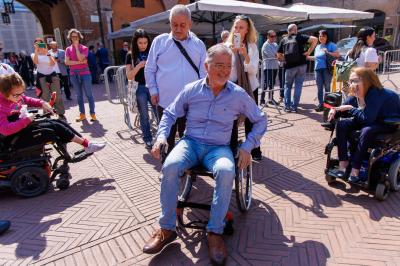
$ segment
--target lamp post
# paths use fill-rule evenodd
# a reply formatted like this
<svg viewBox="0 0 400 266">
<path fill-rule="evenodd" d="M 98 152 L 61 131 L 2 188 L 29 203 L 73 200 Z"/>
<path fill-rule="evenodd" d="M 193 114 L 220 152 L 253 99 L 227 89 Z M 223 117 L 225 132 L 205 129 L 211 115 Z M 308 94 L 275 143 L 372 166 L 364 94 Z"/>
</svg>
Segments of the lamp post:
<svg viewBox="0 0 400 266">
<path fill-rule="evenodd" d="M 101 12 L 101 9 L 100 0 L 96 0 L 97 6 L 97 11 L 99 19 L 99 23 L 101 38 L 102 44 L 105 45 L 105 41 L 103 27 Z"/>
</svg>

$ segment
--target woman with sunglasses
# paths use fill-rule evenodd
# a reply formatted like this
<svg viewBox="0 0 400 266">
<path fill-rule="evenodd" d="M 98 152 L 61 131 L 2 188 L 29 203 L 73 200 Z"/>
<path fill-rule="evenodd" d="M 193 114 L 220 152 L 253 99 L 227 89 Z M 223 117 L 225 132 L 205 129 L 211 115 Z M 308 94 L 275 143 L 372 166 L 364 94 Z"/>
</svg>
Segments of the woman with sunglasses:
<svg viewBox="0 0 400 266">
<path fill-rule="evenodd" d="M 330 71 L 330 66 L 328 66 L 328 57 L 338 58 L 340 55 L 337 49 L 336 44 L 331 41 L 329 36 L 326 30 L 319 30 L 319 43 L 315 49 L 314 56 L 309 56 L 308 58 L 315 61 L 314 69 L 315 71 L 315 76 L 318 92 L 317 94 L 318 98 L 318 105 L 315 109 L 315 111 L 320 112 L 324 110 L 323 106 L 324 96 L 324 92 L 330 92 L 330 88 L 332 79 L 332 74 Z"/>
<path fill-rule="evenodd" d="M 36 38 L 34 42 L 34 53 L 32 54 L 32 58 L 33 62 L 36 66 L 37 70 L 37 81 L 39 81 L 40 88 L 41 92 L 39 94 L 40 98 L 47 102 L 49 101 L 53 92 L 56 92 L 56 101 L 54 106 L 57 113 L 60 119 L 66 120 L 65 115 L 65 110 L 60 87 L 60 80 L 57 73 L 57 63 L 55 59 L 48 52 L 47 46 L 42 38 Z"/>
<path fill-rule="evenodd" d="M 88 64 L 88 60 L 89 48 L 81 44 L 81 40 L 83 40 L 82 34 L 76 29 L 71 29 L 68 33 L 67 37 L 70 41 L 71 45 L 65 49 L 65 63 L 70 69 L 70 80 L 77 94 L 77 100 L 78 102 L 80 115 L 76 120 L 76 122 L 80 122 L 86 119 L 85 109 L 83 97 L 83 91 L 87 98 L 89 105 L 89 109 L 92 122 L 97 120 L 95 113 L 95 106 L 92 89 L 92 78 L 90 70 Z"/>
<path fill-rule="evenodd" d="M 234 82 L 247 91 L 250 97 L 254 99 L 258 105 L 258 92 L 259 82 L 257 77 L 259 62 L 259 53 L 257 45 L 258 36 L 253 21 L 248 16 L 242 15 L 238 15 L 235 19 L 228 38 L 226 44 L 228 46 L 233 50 L 231 75 L 229 79 Z M 262 154 L 259 146 L 251 151 L 253 159 L 258 161 L 262 159 Z M 245 123 L 245 129 L 246 135 L 251 132 L 252 124 L 249 119 L 246 118 Z M 232 139 L 236 139 L 234 135 Z"/>
<path fill-rule="evenodd" d="M 359 177 L 361 165 L 369 146 L 378 134 L 394 132 L 395 128 L 384 124 L 383 119 L 394 117 L 400 117 L 400 98 L 394 91 L 384 88 L 379 80 L 378 76 L 369 68 L 363 67 L 353 68 L 350 77 L 349 81 L 351 93 L 355 96 L 350 96 L 343 105 L 331 109 L 328 116 L 328 121 L 341 116 L 348 117 L 337 122 L 336 129 L 339 163 L 339 167 L 329 171 L 330 175 L 341 178 L 345 176 L 346 170 L 349 165 L 348 150 L 348 142 L 352 131 L 357 130 L 361 130 L 358 144 L 354 153 L 351 158 L 351 172 L 348 180 L 353 183 L 366 182 Z"/>
</svg>

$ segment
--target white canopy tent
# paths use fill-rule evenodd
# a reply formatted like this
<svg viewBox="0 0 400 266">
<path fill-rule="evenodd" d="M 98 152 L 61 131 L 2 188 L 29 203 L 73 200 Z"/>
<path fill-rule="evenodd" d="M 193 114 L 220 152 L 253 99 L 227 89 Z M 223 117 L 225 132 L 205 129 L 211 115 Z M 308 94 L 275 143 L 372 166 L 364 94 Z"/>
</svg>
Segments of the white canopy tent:
<svg viewBox="0 0 400 266">
<path fill-rule="evenodd" d="M 375 14 L 368 12 L 364 12 L 355 10 L 338 8 L 319 6 L 308 5 L 301 3 L 297 3 L 286 7 L 292 11 L 307 12 L 308 16 L 306 17 L 311 20 L 320 19 L 333 20 L 338 22 L 341 21 L 349 21 L 365 19 L 373 18 Z"/>
<path fill-rule="evenodd" d="M 231 0 L 200 0 L 186 6 L 191 10 L 193 23 L 192 30 L 195 34 L 205 37 L 208 36 L 214 36 L 222 30 L 230 28 L 233 20 L 237 14 L 244 14 L 249 16 L 254 22 L 258 30 L 262 29 L 266 31 L 268 25 L 286 23 L 290 23 L 296 21 L 307 19 L 307 13 L 303 11 L 293 11 L 285 8 L 255 3 Z M 131 23 L 129 27 L 114 32 L 109 34 L 109 38 L 114 39 L 116 38 L 132 36 L 132 33 L 138 28 L 142 28 L 150 33 L 157 34 L 170 31 L 169 22 L 169 16 L 170 10 L 163 12 L 137 20 Z"/>
</svg>

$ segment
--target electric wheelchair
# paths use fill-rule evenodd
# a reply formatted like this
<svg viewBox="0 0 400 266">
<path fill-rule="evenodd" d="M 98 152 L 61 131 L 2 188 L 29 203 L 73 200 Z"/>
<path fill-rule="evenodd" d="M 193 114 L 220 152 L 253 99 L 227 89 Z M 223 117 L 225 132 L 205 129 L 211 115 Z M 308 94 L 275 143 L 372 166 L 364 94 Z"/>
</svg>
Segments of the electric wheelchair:
<svg viewBox="0 0 400 266">
<path fill-rule="evenodd" d="M 184 223 L 184 208 L 198 209 L 207 211 L 211 211 L 211 205 L 193 202 L 189 202 L 190 194 L 194 183 L 199 176 L 206 176 L 214 178 L 213 173 L 209 171 L 200 164 L 199 164 L 185 171 L 184 175 L 180 179 L 180 184 L 178 196 L 177 211 L 176 209 L 178 225 L 183 228 L 200 229 L 204 230 L 208 222 L 207 220 L 195 220 Z M 252 171 L 252 163 L 245 169 L 241 170 L 237 167 L 238 159 L 238 148 L 241 142 L 235 141 L 234 138 L 237 137 L 237 132 L 232 134 L 230 145 L 232 151 L 235 159 L 235 172 L 236 172 L 234 184 L 235 188 L 235 194 L 237 206 L 240 212 L 243 213 L 247 212 L 250 208 L 252 199 L 252 182 L 253 178 Z M 224 234 L 229 235 L 233 234 L 234 231 L 233 226 L 233 212 L 228 211 L 225 218 Z M 167 156 L 167 146 L 162 144 L 160 149 L 161 157 L 161 161 L 163 164 Z M 237 120 L 234 123 L 234 128 L 237 127 Z"/>
<path fill-rule="evenodd" d="M 362 166 L 360 170 L 360 176 L 364 177 L 367 181 L 356 184 L 360 187 L 374 193 L 376 199 L 383 201 L 388 197 L 390 191 L 400 191 L 400 116 L 395 118 L 385 119 L 384 123 L 393 127 L 395 132 L 388 134 L 379 134 L 369 148 L 368 153 L 364 159 L 364 167 Z M 331 131 L 330 141 L 325 148 L 325 152 L 327 159 L 325 172 L 327 183 L 333 183 L 337 179 L 329 174 L 329 170 L 338 166 L 339 162 L 338 158 L 333 158 L 332 152 L 337 143 L 337 139 L 332 137 L 336 128 L 336 121 L 321 124 L 324 128 Z M 325 98 L 324 102 L 324 106 L 327 110 L 332 107 L 340 106 L 342 102 L 342 95 L 339 93 L 328 93 Z M 355 149 L 359 139 L 360 131 L 356 130 L 351 134 L 349 146 L 349 150 L 350 156 Z M 351 169 L 351 164 L 349 164 L 344 179 L 346 181 Z M 324 119 L 326 121 L 328 112 L 325 112 Z"/>
<path fill-rule="evenodd" d="M 37 196 L 47 191 L 50 182 L 56 181 L 56 187 L 63 191 L 69 187 L 70 183 L 69 163 L 80 162 L 92 154 L 86 154 L 83 149 L 76 152 L 72 156 L 68 153 L 67 148 L 65 143 L 61 142 L 53 130 L 44 128 L 36 129 L 35 127 L 32 131 L 32 142 L 30 146 L 26 147 L 18 147 L 18 141 L 20 137 L 18 134 L 7 137 L 0 135 L 0 189 L 10 189 L 19 196 L 27 198 Z M 36 114 L 34 121 L 27 127 L 33 127 L 38 123 L 51 119 L 49 114 L 42 115 Z M 82 136 L 77 132 L 65 122 L 61 120 L 56 121 L 62 123 L 73 131 L 77 136 Z M 58 155 L 53 161 L 51 152 L 54 149 Z M 33 111 L 37 113 L 37 109 Z"/>
</svg>

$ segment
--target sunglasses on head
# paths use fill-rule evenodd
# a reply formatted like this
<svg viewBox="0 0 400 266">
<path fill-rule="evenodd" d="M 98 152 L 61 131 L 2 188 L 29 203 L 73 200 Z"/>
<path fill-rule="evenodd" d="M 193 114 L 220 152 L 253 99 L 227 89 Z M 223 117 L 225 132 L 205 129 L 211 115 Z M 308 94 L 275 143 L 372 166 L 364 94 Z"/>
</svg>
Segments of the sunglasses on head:
<svg viewBox="0 0 400 266">
<path fill-rule="evenodd" d="M 239 15 L 235 17 L 237 18 L 235 19 L 247 20 L 248 22 L 250 18 L 246 15 Z"/>
</svg>

